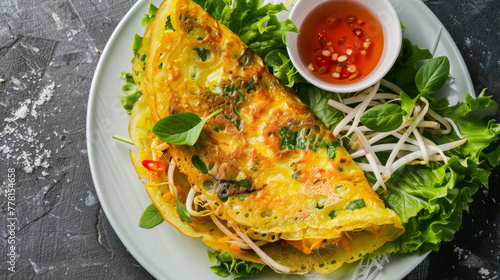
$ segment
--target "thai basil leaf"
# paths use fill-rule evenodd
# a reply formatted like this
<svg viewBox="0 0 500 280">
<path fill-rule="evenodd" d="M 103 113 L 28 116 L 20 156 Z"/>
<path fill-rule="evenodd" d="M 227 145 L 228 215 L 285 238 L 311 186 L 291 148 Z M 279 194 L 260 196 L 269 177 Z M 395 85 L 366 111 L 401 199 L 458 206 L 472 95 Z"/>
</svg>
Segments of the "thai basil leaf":
<svg viewBox="0 0 500 280">
<path fill-rule="evenodd" d="M 139 221 L 139 225 L 140 227 L 148 229 L 153 227 L 163 222 L 163 217 L 162 217 L 160 212 L 153 203 L 146 208 L 141 216 Z"/>
<path fill-rule="evenodd" d="M 208 172 L 208 168 L 204 161 L 197 155 L 194 155 L 192 158 L 192 162 L 195 167 L 201 172 L 204 174 L 207 174 Z"/>
<path fill-rule="evenodd" d="M 193 222 L 192 221 L 190 217 L 190 215 L 186 208 L 182 204 L 179 200 L 177 196 L 175 196 L 176 200 L 176 209 L 179 216 L 182 221 L 189 223 Z"/>
<path fill-rule="evenodd" d="M 448 78 L 450 67 L 449 59 L 443 56 L 434 58 L 426 62 L 417 72 L 415 78 L 415 83 L 418 90 L 422 93 L 424 97 L 428 98 L 432 94 L 438 91 L 444 84 Z"/>
<path fill-rule="evenodd" d="M 367 127 L 375 131 L 382 132 L 386 132 L 394 130 L 400 127 L 403 121 L 403 115 L 404 113 L 399 105 L 390 103 L 386 103 L 388 104 L 379 105 L 372 108 L 366 111 L 361 117 L 361 122 Z"/>
<path fill-rule="evenodd" d="M 178 145 L 186 145 L 193 146 L 198 139 L 204 125 L 210 118 L 222 112 L 222 108 L 221 108 L 211 114 L 203 119 L 202 119 L 196 114 L 189 112 L 175 114 L 162 118 L 153 125 L 152 132 L 158 136 L 159 138 L 168 143 Z"/>
</svg>

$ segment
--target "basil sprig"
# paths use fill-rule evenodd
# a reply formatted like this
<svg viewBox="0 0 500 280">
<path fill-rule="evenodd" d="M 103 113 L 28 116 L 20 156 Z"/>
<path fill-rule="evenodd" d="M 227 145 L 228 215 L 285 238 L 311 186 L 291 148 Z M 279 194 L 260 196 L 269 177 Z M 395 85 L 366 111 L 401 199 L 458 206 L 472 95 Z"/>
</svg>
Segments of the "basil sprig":
<svg viewBox="0 0 500 280">
<path fill-rule="evenodd" d="M 168 143 L 178 145 L 186 145 L 193 146 L 198 139 L 204 125 L 210 118 L 220 113 L 223 109 L 221 108 L 211 114 L 203 119 L 200 118 L 197 114 L 189 112 L 174 114 L 163 118 L 156 122 L 151 131 L 159 137 L 159 138 Z"/>
<path fill-rule="evenodd" d="M 156 226 L 163 222 L 163 218 L 160 212 L 154 204 L 150 204 L 144 211 L 140 218 L 139 223 L 140 227 L 148 229 Z M 179 200 L 177 196 L 175 196 L 176 202 L 176 209 L 179 216 L 182 221 L 189 223 L 193 222 L 192 221 L 189 213 Z"/>
<path fill-rule="evenodd" d="M 417 88 L 424 97 L 425 97 L 438 91 L 445 83 L 448 78 L 450 68 L 450 64 L 448 58 L 443 56 L 434 58 L 425 63 L 417 72 L 415 78 L 415 83 Z"/>
<path fill-rule="evenodd" d="M 400 92 L 401 102 L 401 106 L 390 103 L 376 106 L 366 111 L 361 118 L 361 122 L 370 129 L 380 132 L 388 132 L 396 129 L 402 124 L 404 116 L 409 116 L 413 106 L 422 97 L 432 100 L 433 98 L 433 94 L 443 87 L 447 80 L 449 74 L 450 64 L 447 57 L 437 57 L 428 61 L 421 67 L 420 67 L 415 76 L 415 85 L 420 93 L 413 98 L 404 92 Z"/>
<path fill-rule="evenodd" d="M 160 212 L 156 207 L 154 204 L 150 204 L 145 210 L 141 216 L 139 221 L 139 225 L 140 227 L 148 229 L 153 227 L 159 224 L 163 221 L 163 217 L 162 217 Z"/>
<path fill-rule="evenodd" d="M 175 196 L 176 200 L 176 209 L 179 216 L 182 221 L 189 223 L 193 222 L 192 221 L 190 217 L 190 215 L 186 208 L 185 208 L 179 200 L 177 196 Z"/>
</svg>

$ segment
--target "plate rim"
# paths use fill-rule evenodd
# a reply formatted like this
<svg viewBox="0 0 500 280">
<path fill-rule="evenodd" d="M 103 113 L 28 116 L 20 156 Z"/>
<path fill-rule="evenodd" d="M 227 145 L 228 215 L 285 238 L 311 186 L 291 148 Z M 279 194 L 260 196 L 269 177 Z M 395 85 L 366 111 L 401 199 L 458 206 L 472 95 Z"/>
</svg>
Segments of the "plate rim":
<svg viewBox="0 0 500 280">
<path fill-rule="evenodd" d="M 99 202 L 113 230 L 125 247 L 139 264 L 156 279 L 163 279 L 162 273 L 148 263 L 142 256 L 142 251 L 135 248 L 135 247 L 126 235 L 124 230 L 117 224 L 118 217 L 111 211 L 109 203 L 104 202 L 103 196 L 98 183 L 101 181 L 97 177 L 96 167 L 93 162 L 94 152 L 92 141 L 93 121 L 95 117 L 92 112 L 96 105 L 98 93 L 96 89 L 99 83 L 95 82 L 101 79 L 103 70 L 107 56 L 115 42 L 119 40 L 119 35 L 129 20 L 134 17 L 135 14 L 148 0 L 139 0 L 131 7 L 120 21 L 112 33 L 104 48 L 100 57 L 93 76 L 91 86 L 89 92 L 89 98 L 87 110 L 86 125 L 86 138 L 87 154 L 89 161 L 89 166 L 91 173 L 92 180 L 94 184 L 94 188 L 99 199 Z"/>
</svg>

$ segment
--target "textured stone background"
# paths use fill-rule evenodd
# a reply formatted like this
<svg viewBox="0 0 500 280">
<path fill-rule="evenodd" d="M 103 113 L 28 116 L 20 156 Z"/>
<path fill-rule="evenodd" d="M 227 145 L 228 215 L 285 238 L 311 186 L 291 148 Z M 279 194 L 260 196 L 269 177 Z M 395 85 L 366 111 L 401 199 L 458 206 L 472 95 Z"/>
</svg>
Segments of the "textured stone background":
<svg viewBox="0 0 500 280">
<path fill-rule="evenodd" d="M 97 50 L 102 50 L 114 29 L 135 1 L 129 0 L 1 0 L 0 5 L 0 134 L 0 194 L 5 190 L 8 168 L 16 168 L 16 246 L 17 260 L 15 273 L 7 272 L 8 235 L 7 226 L 8 204 L 3 195 L 0 201 L 0 279 L 148 279 L 152 278 L 127 251 L 115 234 L 101 208 L 95 193 L 88 164 L 85 138 L 87 101 L 93 73 L 100 56 Z M 495 279 L 500 272 L 500 210 L 499 169 L 490 178 L 490 190 L 480 190 L 475 197 L 469 213 L 465 213 L 462 229 L 451 243 L 443 244 L 439 252 L 434 252 L 406 279 Z M 455 40 L 468 67 L 477 93 L 485 86 L 498 103 L 500 98 L 500 0 L 432 0 L 424 2 L 439 18 Z"/>
</svg>

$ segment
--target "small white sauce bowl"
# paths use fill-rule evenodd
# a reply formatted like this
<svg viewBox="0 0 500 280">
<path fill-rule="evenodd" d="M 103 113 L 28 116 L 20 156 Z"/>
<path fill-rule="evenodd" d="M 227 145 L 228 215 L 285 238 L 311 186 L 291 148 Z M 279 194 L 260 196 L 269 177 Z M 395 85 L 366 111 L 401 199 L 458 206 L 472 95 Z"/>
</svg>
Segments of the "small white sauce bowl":
<svg viewBox="0 0 500 280">
<path fill-rule="evenodd" d="M 348 84 L 336 84 L 323 81 L 314 76 L 309 69 L 307 65 L 303 63 L 299 55 L 297 46 L 298 34 L 293 32 L 287 32 L 286 36 L 287 50 L 294 65 L 302 76 L 309 82 L 317 87 L 332 92 L 344 93 L 360 91 L 373 85 L 384 77 L 392 67 L 396 60 L 400 52 L 402 41 L 402 34 L 400 22 L 397 14 L 395 10 L 388 0 L 371 0 L 367 1 L 357 0 L 348 0 L 354 2 L 359 2 L 371 9 L 374 14 L 379 18 L 383 29 L 384 45 L 382 53 L 379 62 L 369 74 L 361 79 Z M 327 2 L 340 1 L 338 0 L 298 0 L 292 9 L 289 17 L 295 24 L 300 31 L 301 24 L 310 12 L 323 3 Z"/>
</svg>

